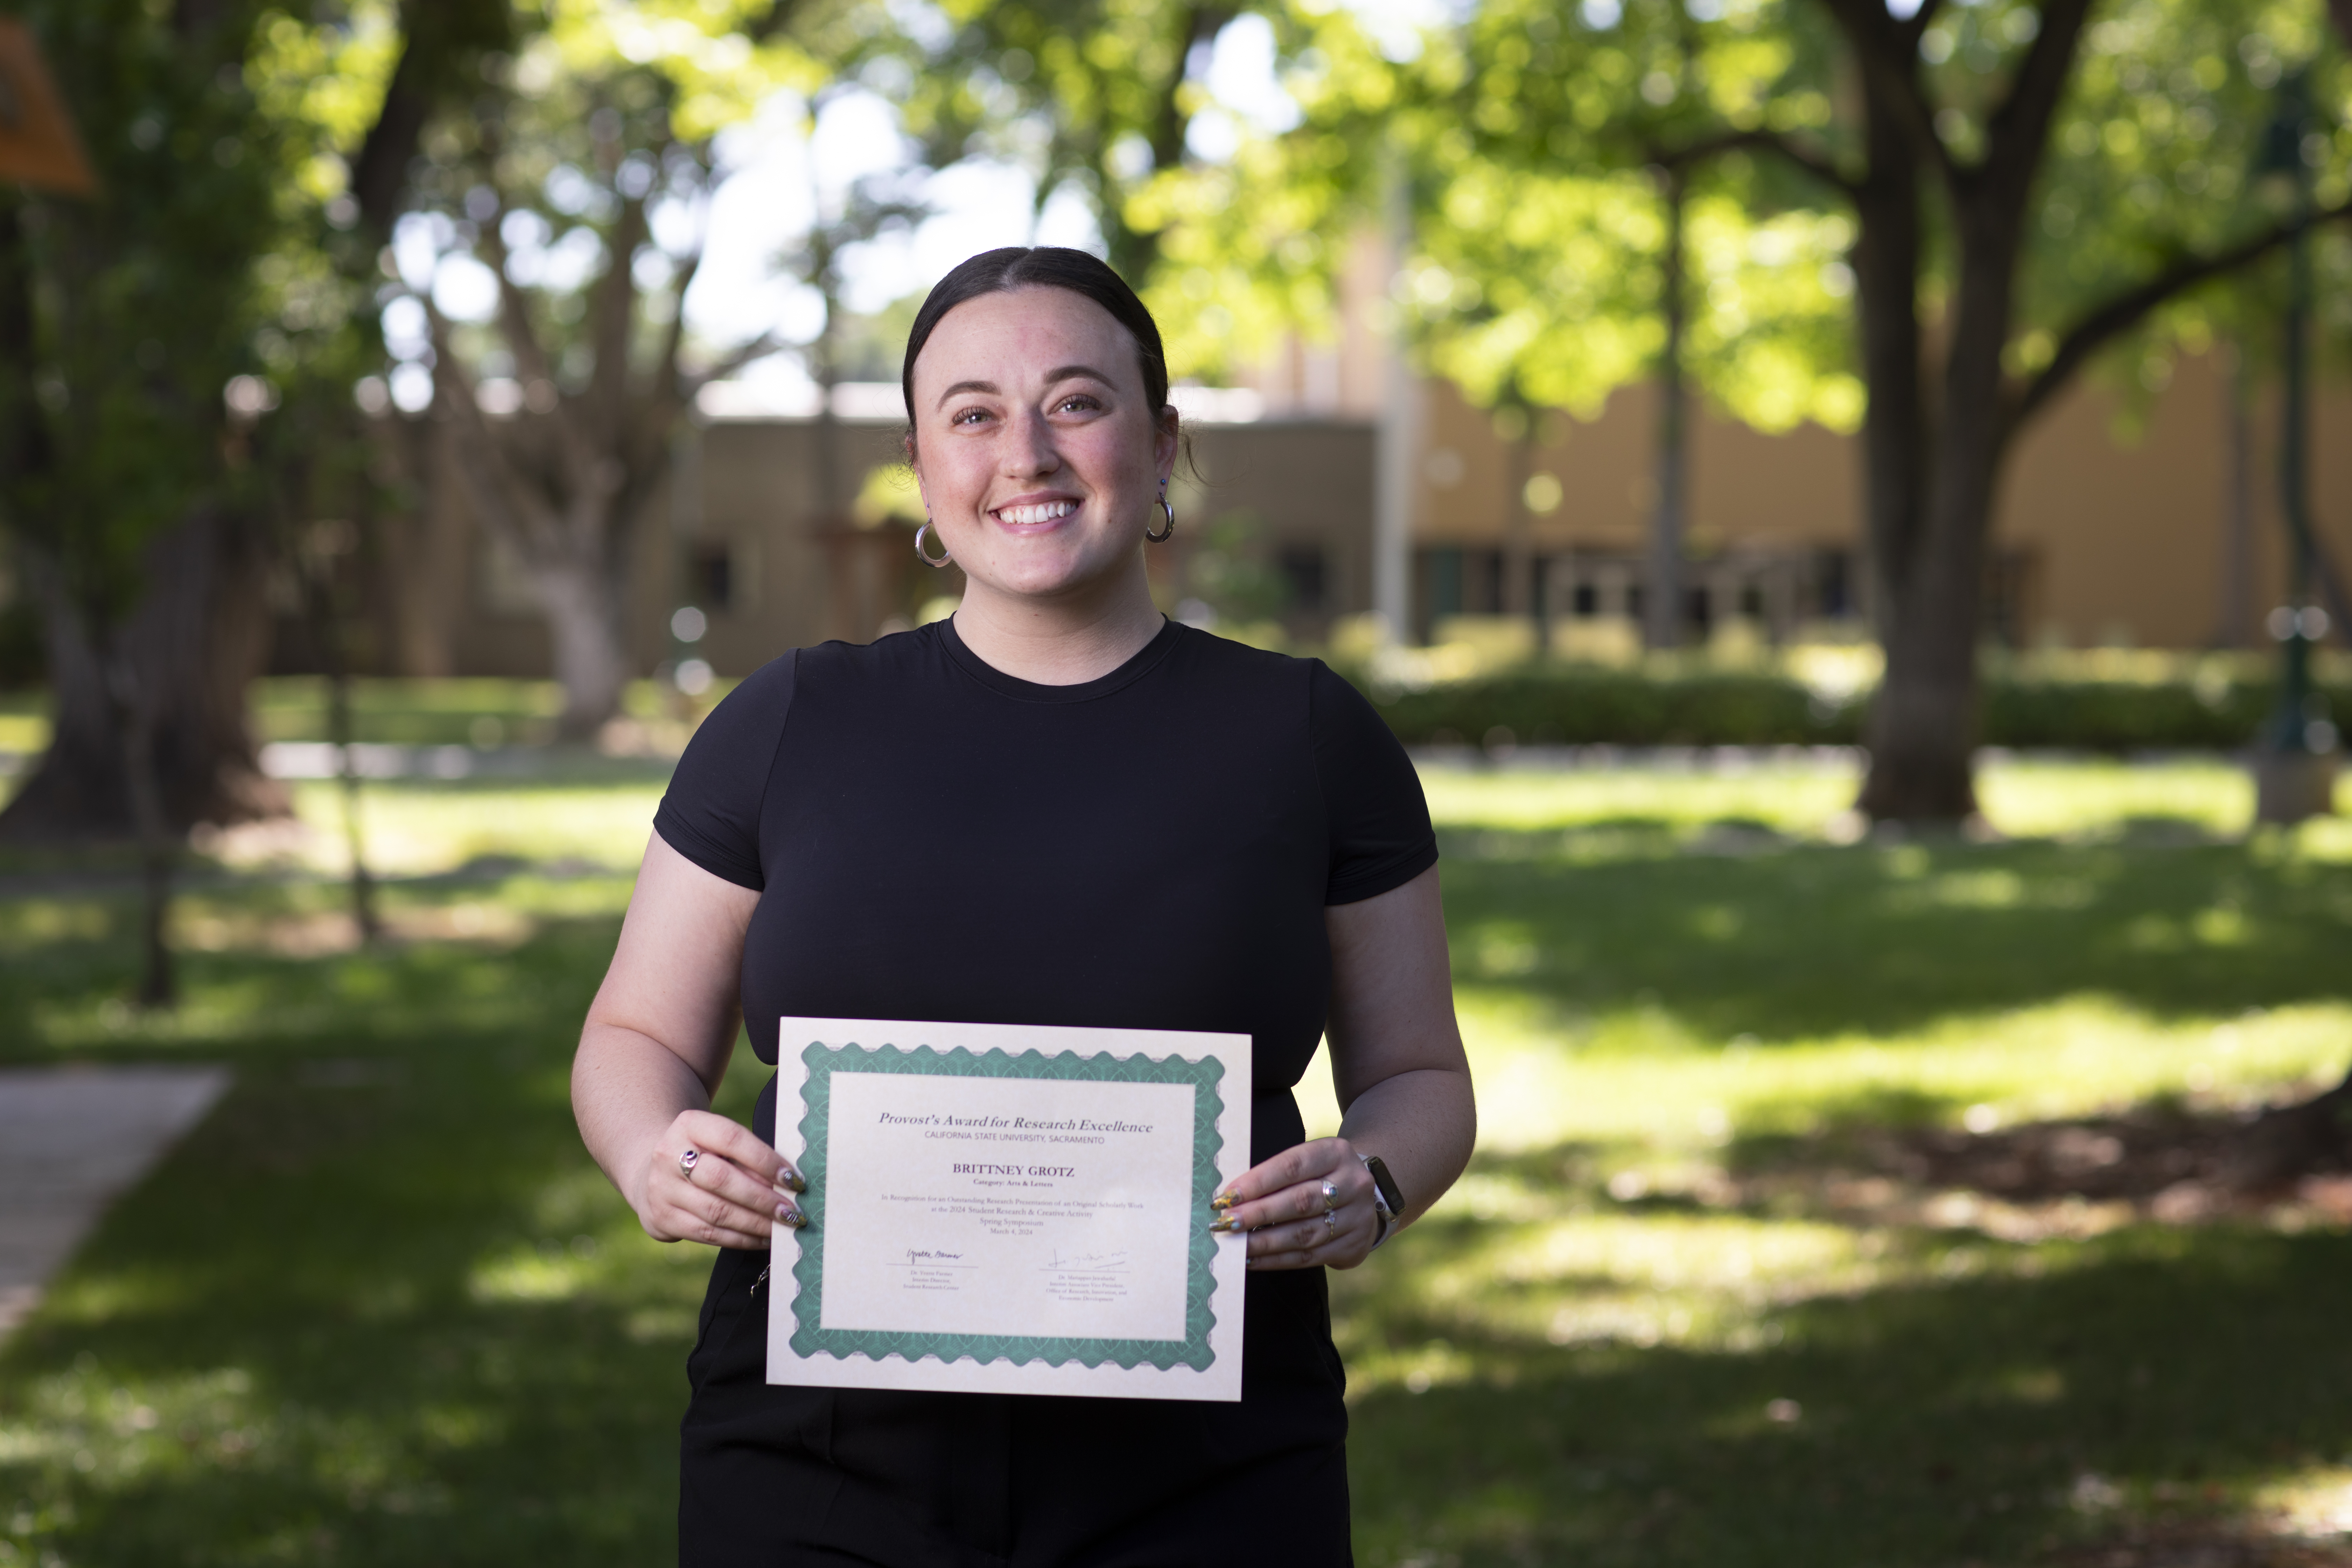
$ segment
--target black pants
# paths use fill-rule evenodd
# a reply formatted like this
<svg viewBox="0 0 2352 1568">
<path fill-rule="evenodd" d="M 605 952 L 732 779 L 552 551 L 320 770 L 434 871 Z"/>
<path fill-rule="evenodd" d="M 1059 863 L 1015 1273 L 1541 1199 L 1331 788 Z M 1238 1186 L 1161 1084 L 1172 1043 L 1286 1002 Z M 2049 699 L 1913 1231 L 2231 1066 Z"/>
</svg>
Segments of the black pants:
<svg viewBox="0 0 2352 1568">
<path fill-rule="evenodd" d="M 688 1372 L 694 1392 L 682 1430 L 680 1568 L 862 1564 L 900 1568 L 1349 1568 L 1343 1373 L 1330 1340 L 1322 1271 L 1251 1275 L 1244 1343 L 1244 1396 L 1240 1404 L 797 1388 L 764 1383 L 767 1286 L 752 1290 L 771 1255 L 729 1251 L 716 1264 Z"/>
</svg>

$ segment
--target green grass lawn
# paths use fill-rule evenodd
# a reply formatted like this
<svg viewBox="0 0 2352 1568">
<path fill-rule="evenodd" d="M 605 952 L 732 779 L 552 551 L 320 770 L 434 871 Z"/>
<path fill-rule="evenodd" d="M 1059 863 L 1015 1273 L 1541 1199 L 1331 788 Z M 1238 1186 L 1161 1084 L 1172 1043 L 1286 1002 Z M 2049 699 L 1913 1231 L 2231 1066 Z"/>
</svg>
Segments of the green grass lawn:
<svg viewBox="0 0 2352 1568">
<path fill-rule="evenodd" d="M 1987 773 L 1987 810 L 2008 841 L 1835 844 L 1851 777 L 1793 763 L 1745 774 L 1433 773 L 1461 1011 L 1482 1085 L 1482 1152 L 1440 1211 L 1334 1290 L 1350 1373 L 1358 1556 L 1371 1568 L 1537 1563 L 1879 1568 L 2139 1561 L 2229 1543 L 2221 1562 L 2352 1562 L 2352 1209 L 2317 1188 L 2272 1207 L 2158 1224 L 2159 1201 L 1971 1192 L 1902 1163 L 1964 1123 L 1993 1140 L 2061 1123 L 2194 1128 L 2341 1074 L 2352 1055 L 2352 823 L 2242 838 L 2248 791 L 2227 766 L 2015 763 Z M 659 778 L 625 768 L 546 782 L 373 788 L 366 808 L 397 942 L 348 953 L 331 793 L 299 792 L 314 838 L 234 840 L 179 909 L 188 1003 L 167 1019 L 126 1011 L 132 908 L 116 884 L 0 883 L 0 1061 L 226 1061 L 237 1079 L 220 1109 L 116 1210 L 0 1355 L 0 1564 L 659 1563 L 670 1553 L 675 1424 L 707 1256 L 647 1242 L 578 1148 L 565 1099 L 571 1039 L 609 951 Z M 1309 1120 L 1332 1121 L 1328 1085 L 1309 1077 Z M 726 1103 L 745 1112 L 756 1076 L 738 1070 Z"/>
</svg>

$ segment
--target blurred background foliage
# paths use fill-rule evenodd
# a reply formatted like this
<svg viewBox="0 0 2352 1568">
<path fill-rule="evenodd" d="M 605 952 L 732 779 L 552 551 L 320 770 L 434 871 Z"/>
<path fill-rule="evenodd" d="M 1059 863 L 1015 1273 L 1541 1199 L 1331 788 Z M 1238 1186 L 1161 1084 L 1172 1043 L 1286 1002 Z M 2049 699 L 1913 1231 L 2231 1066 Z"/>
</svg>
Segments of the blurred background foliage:
<svg viewBox="0 0 2352 1568">
<path fill-rule="evenodd" d="M 1680 161 L 1694 166 L 1696 323 L 1691 372 L 1726 408 L 1769 429 L 1808 416 L 1849 428 L 1861 415 L 1852 344 L 1851 225 L 1835 193 L 1772 153 L 1763 137 L 1784 138 L 1833 167 L 1858 152 L 1852 115 L 1836 111 L 1841 56 L 1822 6 L 1809 0 L 1676 5 L 1517 1 L 1470 7 L 1460 25 L 1387 33 L 1344 6 L 1304 6 L 1281 19 L 1283 79 L 1299 122 L 1278 134 L 1251 133 L 1229 161 L 1169 172 L 1139 197 L 1139 215 L 1164 228 L 1168 314 L 1183 321 L 1213 297 L 1225 310 L 1186 342 L 1186 367 L 1215 373 L 1256 340 L 1255 321 L 1327 318 L 1343 250 L 1328 243 L 1337 214 L 1402 219 L 1415 246 L 1393 300 L 1437 368 L 1490 404 L 1506 392 L 1588 415 L 1611 390 L 1648 376 L 1657 350 L 1657 255 L 1664 230 L 1655 169 Z M 2352 195 L 2352 148 L 2339 45 L 2315 5 L 2139 1 L 2102 9 L 2084 36 L 2037 190 L 2025 276 L 2026 316 L 2011 352 L 2021 370 L 2047 363 L 2060 326 L 2131 279 L 2272 216 L 2251 171 L 2284 72 L 2313 62 L 2327 123 L 2305 146 L 2323 208 Z M 1939 8 L 1918 43 L 1925 88 L 1941 102 L 1935 128 L 1956 161 L 1981 153 L 1982 117 L 2000 100 L 2040 27 L 2035 5 L 1990 3 Z M 2166 353 L 2210 342 L 2213 320 L 2240 291 L 2221 288 L 2179 301 L 2116 362 L 2161 385 Z M 1932 248 L 1926 309 L 1949 283 L 1949 254 Z M 2331 289 L 2332 341 L 2341 349 L 2352 306 Z M 2328 261 L 2340 273 L 2352 251 L 2335 239 Z"/>
</svg>

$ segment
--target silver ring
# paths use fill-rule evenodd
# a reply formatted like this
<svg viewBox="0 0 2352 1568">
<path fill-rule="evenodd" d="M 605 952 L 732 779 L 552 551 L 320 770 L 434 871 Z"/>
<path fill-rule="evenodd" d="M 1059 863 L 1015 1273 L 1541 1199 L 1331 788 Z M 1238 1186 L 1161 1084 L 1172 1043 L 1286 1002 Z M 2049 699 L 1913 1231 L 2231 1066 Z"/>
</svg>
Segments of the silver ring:
<svg viewBox="0 0 2352 1568">
<path fill-rule="evenodd" d="M 1327 1210 L 1323 1216 L 1327 1231 L 1336 1231 L 1336 1211 Z"/>
<path fill-rule="evenodd" d="M 1333 1213 L 1337 1206 L 1338 1190 L 1334 1183 L 1325 1179 L 1321 1184 L 1324 1213 L 1328 1216 Z"/>
<path fill-rule="evenodd" d="M 680 1155 L 678 1163 L 684 1178 L 691 1182 L 692 1173 L 699 1158 L 699 1152 L 696 1149 L 689 1147 Z"/>
</svg>

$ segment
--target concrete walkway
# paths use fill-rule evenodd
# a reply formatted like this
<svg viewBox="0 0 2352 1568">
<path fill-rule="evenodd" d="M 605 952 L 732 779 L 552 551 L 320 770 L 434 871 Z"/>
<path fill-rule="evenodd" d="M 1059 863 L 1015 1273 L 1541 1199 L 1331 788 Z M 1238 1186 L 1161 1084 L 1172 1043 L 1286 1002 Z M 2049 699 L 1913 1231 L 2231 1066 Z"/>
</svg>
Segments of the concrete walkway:
<svg viewBox="0 0 2352 1568">
<path fill-rule="evenodd" d="M 229 1084 L 229 1072 L 221 1068 L 133 1067 L 113 1068 L 0 1069 L 0 1340 L 5 1340 L 37 1305 L 47 1279 L 68 1258 L 114 1199 L 139 1181 L 171 1145 L 198 1121 Z"/>
</svg>

